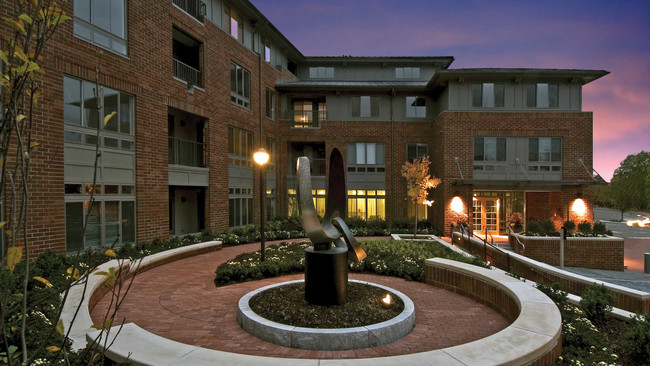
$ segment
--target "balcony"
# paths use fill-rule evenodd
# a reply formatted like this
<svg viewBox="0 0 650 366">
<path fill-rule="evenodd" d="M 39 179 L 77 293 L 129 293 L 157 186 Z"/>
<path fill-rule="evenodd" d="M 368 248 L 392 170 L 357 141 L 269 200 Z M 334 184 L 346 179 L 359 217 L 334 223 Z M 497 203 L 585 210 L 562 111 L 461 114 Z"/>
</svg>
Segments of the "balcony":
<svg viewBox="0 0 650 366">
<path fill-rule="evenodd" d="M 320 128 L 320 123 L 327 120 L 327 111 L 325 110 L 314 111 L 310 110 L 287 110 L 285 114 L 285 119 L 288 119 L 292 121 L 292 127 L 297 128 Z"/>
<path fill-rule="evenodd" d="M 179 138 L 169 137 L 169 164 L 196 167 L 205 167 L 204 158 L 204 144 L 199 142 Z"/>
<path fill-rule="evenodd" d="M 172 3 L 193 17 L 200 21 L 202 21 L 206 13 L 206 4 L 199 0 L 172 0 Z"/>
<path fill-rule="evenodd" d="M 195 86 L 202 87 L 202 79 L 200 71 L 178 60 L 173 59 L 173 76 L 177 78 L 187 82 L 187 83 Z"/>
</svg>

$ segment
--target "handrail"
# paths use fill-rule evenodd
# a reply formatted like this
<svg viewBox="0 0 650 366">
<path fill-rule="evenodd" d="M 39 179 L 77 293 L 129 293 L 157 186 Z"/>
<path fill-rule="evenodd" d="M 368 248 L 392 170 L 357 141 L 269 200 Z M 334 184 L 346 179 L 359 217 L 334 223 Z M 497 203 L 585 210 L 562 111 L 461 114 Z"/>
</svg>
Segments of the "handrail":
<svg viewBox="0 0 650 366">
<path fill-rule="evenodd" d="M 522 253 L 526 251 L 525 250 L 526 248 L 524 243 L 516 236 L 514 234 L 515 234 L 513 230 L 510 226 L 507 226 L 506 229 L 506 233 L 510 234 L 513 234 L 512 236 L 514 237 L 522 248 Z"/>
<path fill-rule="evenodd" d="M 169 164 L 198 167 L 205 167 L 204 154 L 204 144 L 200 142 L 184 139 L 173 137 L 168 137 L 169 145 L 168 149 L 169 151 Z"/>
<path fill-rule="evenodd" d="M 201 71 L 194 68 L 184 63 L 179 60 L 172 58 L 173 76 L 185 81 L 190 84 L 195 86 L 202 87 L 202 82 Z"/>
</svg>

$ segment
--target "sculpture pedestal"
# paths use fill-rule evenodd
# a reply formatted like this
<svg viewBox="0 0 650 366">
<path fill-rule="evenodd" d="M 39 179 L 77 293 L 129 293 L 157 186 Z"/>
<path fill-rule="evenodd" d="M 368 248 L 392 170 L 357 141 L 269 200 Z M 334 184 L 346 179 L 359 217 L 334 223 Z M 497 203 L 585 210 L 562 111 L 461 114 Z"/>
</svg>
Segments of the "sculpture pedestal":
<svg viewBox="0 0 650 366">
<path fill-rule="evenodd" d="M 347 266 L 348 262 L 348 250 L 344 247 L 333 247 L 327 250 L 320 250 L 316 251 L 312 246 L 305 249 L 305 299 L 308 303 L 316 305 L 339 305 L 347 302 L 347 294 L 348 272 Z"/>
</svg>

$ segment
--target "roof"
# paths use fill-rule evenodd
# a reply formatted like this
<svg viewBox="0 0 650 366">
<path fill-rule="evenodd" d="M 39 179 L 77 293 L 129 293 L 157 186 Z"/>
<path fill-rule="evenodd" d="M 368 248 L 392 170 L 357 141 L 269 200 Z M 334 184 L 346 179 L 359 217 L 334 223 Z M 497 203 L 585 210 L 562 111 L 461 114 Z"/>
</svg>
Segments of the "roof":
<svg viewBox="0 0 650 366">
<path fill-rule="evenodd" d="M 516 79 L 520 78 L 524 79 L 529 78 L 539 79 L 540 77 L 550 79 L 556 78 L 557 79 L 563 78 L 584 85 L 610 73 L 604 70 L 570 69 L 546 69 L 524 68 L 461 68 L 459 69 L 451 69 L 437 70 L 431 80 L 429 85 L 435 85 L 444 84 L 447 80 L 478 77 L 494 77 L 495 75 L 501 77 L 507 77 Z"/>
<path fill-rule="evenodd" d="M 275 85 L 277 90 L 285 90 L 298 89 L 302 90 L 309 89 L 320 90 L 325 89 L 348 90 L 366 89 L 385 90 L 389 90 L 395 88 L 402 90 L 420 90 L 424 91 L 427 87 L 427 81 L 321 81 L 283 80 L 278 80 Z"/>
</svg>

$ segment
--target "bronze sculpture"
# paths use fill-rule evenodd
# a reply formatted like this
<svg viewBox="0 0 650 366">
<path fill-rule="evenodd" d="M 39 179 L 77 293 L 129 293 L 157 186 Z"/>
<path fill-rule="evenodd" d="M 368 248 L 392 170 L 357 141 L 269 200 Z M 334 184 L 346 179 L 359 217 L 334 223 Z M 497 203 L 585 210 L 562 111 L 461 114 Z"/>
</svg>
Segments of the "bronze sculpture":
<svg viewBox="0 0 650 366">
<path fill-rule="evenodd" d="M 342 153 L 335 147 L 330 155 L 325 214 L 322 223 L 319 219 L 313 201 L 309 159 L 305 157 L 298 158 L 297 173 L 298 177 L 297 192 L 298 203 L 302 225 L 314 247 L 305 248 L 305 298 L 309 303 L 319 305 L 333 305 L 342 304 L 347 301 L 347 295 L 348 259 L 358 262 L 364 259 L 366 255 L 343 220 L 346 215 L 346 193 L 345 170 Z"/>
</svg>

